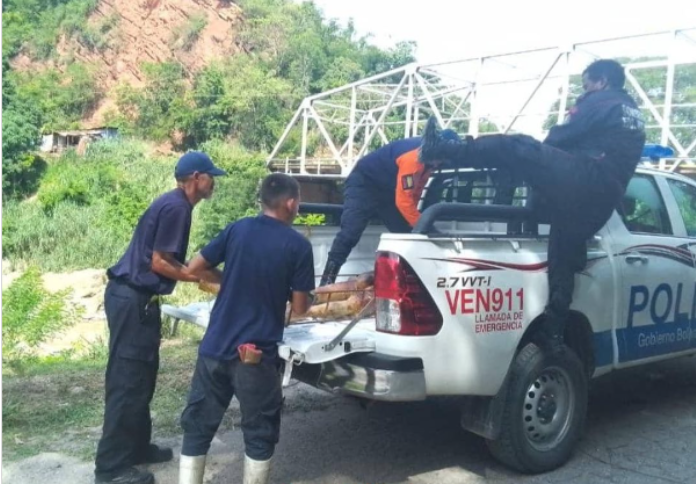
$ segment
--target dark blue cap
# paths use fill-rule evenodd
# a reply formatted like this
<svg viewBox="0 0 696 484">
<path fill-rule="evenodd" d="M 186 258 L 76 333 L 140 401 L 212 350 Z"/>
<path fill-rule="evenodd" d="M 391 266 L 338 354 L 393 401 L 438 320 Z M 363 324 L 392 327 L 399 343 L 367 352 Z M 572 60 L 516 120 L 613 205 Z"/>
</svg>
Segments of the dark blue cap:
<svg viewBox="0 0 696 484">
<path fill-rule="evenodd" d="M 451 129 L 445 129 L 441 131 L 441 137 L 446 140 L 450 140 L 459 141 L 460 139 L 459 135 L 453 130 Z"/>
<path fill-rule="evenodd" d="M 194 172 L 205 173 L 212 176 L 220 176 L 228 174 L 224 171 L 216 167 L 208 155 L 202 152 L 196 151 L 190 151 L 183 155 L 178 161 L 175 168 L 175 178 L 181 178 L 193 174 Z"/>
</svg>

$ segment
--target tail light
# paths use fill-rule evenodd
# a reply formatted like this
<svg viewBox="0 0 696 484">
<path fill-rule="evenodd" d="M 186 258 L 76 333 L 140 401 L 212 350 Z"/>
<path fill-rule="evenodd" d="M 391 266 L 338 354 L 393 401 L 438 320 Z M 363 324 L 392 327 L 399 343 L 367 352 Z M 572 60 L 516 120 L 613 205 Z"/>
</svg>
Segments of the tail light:
<svg viewBox="0 0 696 484">
<path fill-rule="evenodd" d="M 418 277 L 408 263 L 396 254 L 388 252 L 378 252 L 375 266 L 376 327 L 378 331 L 406 335 L 433 335 L 438 333 L 442 326 L 442 316 L 438 308 Z"/>
</svg>

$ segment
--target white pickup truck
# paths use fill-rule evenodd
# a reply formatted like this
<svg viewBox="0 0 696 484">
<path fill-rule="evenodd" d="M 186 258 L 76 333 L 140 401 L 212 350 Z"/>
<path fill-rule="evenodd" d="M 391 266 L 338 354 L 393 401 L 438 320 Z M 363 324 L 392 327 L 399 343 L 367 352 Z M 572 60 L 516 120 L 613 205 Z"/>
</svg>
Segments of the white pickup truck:
<svg viewBox="0 0 696 484">
<path fill-rule="evenodd" d="M 493 172 L 443 170 L 432 176 L 421 201 L 422 217 L 412 234 L 384 234 L 379 226 L 370 226 L 342 270 L 342 274 L 355 274 L 375 269 L 376 316 L 358 321 L 346 332 L 347 322 L 311 323 L 288 327 L 279 350 L 294 378 L 318 388 L 372 400 L 395 402 L 421 400 L 434 396 L 458 396 L 462 397 L 461 426 L 484 437 L 493 455 L 511 468 L 532 473 L 548 471 L 566 462 L 583 430 L 587 406 L 588 380 L 617 369 L 696 353 L 696 182 L 684 176 L 640 168 L 630 183 L 623 204 L 588 245 L 588 264 L 584 272 L 577 275 L 571 321 L 567 326 L 565 350 L 553 353 L 544 351 L 535 343 L 547 296 L 546 259 L 548 226 L 535 219 L 524 188 Z M 313 242 L 316 272 L 321 273 L 337 227 L 299 227 Z"/>
</svg>

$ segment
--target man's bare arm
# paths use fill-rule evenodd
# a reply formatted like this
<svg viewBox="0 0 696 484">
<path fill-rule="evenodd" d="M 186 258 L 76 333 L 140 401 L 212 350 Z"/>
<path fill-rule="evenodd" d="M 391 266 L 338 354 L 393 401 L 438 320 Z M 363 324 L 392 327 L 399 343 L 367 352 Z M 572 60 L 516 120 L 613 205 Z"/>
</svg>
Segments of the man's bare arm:
<svg viewBox="0 0 696 484">
<path fill-rule="evenodd" d="M 205 258 L 198 254 L 188 263 L 187 271 L 198 278 L 197 280 L 202 280 L 216 284 L 220 284 L 222 279 L 222 271 L 212 266 Z"/>
<path fill-rule="evenodd" d="M 303 292 L 293 291 L 292 296 L 292 301 L 291 305 L 292 309 L 292 313 L 297 316 L 300 316 L 306 313 L 312 305 L 313 297 L 310 292 Z"/>
<path fill-rule="evenodd" d="M 152 271 L 160 275 L 174 280 L 188 282 L 198 282 L 200 277 L 195 276 L 189 271 L 188 267 L 177 260 L 172 253 L 154 251 L 151 266 Z"/>
</svg>

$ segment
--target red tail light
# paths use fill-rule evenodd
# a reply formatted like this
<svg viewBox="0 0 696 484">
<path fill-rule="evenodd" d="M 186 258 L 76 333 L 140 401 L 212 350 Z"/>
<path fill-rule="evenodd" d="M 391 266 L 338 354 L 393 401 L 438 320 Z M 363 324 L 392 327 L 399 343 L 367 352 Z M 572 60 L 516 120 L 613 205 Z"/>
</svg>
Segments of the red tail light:
<svg viewBox="0 0 696 484">
<path fill-rule="evenodd" d="M 409 264 L 398 255 L 388 252 L 379 252 L 377 256 L 375 268 L 376 326 L 378 331 L 407 335 L 433 335 L 438 333 L 442 326 L 442 316 L 435 303 Z"/>
</svg>

